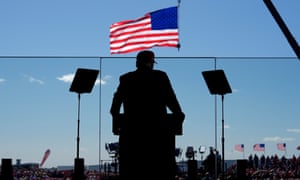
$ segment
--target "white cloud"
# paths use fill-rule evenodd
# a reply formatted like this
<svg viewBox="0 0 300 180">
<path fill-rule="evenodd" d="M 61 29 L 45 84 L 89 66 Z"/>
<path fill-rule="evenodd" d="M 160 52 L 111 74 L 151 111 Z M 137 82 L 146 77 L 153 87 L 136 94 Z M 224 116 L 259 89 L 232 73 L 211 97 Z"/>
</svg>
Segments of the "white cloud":
<svg viewBox="0 0 300 180">
<path fill-rule="evenodd" d="M 57 77 L 57 79 L 66 83 L 72 83 L 72 82 L 74 78 L 75 74 L 65 74 L 67 75 L 63 75 L 59 77 Z M 104 75 L 104 78 L 100 80 L 101 79 L 97 79 L 95 83 L 95 85 L 99 85 L 101 83 L 103 85 L 107 83 L 107 82 L 111 77 L 110 75 L 106 75 L 105 77 Z"/>
<path fill-rule="evenodd" d="M 30 83 L 33 83 L 44 84 L 44 81 L 43 81 L 39 79 L 37 79 L 33 77 L 28 75 L 24 75 L 25 79 L 26 77 Z"/>
<path fill-rule="evenodd" d="M 300 133 L 300 129 L 288 129 L 285 131 L 295 133 Z"/>
<path fill-rule="evenodd" d="M 111 76 L 109 75 L 104 76 L 101 80 L 101 81 L 98 79 L 97 78 L 96 84 L 102 83 L 101 84 L 103 85 L 107 83 L 107 81 L 111 79 Z"/>
<path fill-rule="evenodd" d="M 73 80 L 75 75 L 73 74 L 68 74 L 64 75 L 60 77 L 56 78 L 59 80 L 67 83 L 71 83 Z"/>
<path fill-rule="evenodd" d="M 233 94 L 234 93 L 238 93 L 240 91 L 237 89 L 232 89 Z"/>
<path fill-rule="evenodd" d="M 275 137 L 266 137 L 262 140 L 268 142 L 276 142 L 289 141 L 293 141 L 296 139 L 294 138 L 284 138 L 277 136 L 273 136 Z"/>
<path fill-rule="evenodd" d="M 230 127 L 230 125 L 224 125 L 224 129 L 229 129 Z"/>
<path fill-rule="evenodd" d="M 6 80 L 2 78 L 0 78 L 0 84 L 5 82 Z"/>
</svg>

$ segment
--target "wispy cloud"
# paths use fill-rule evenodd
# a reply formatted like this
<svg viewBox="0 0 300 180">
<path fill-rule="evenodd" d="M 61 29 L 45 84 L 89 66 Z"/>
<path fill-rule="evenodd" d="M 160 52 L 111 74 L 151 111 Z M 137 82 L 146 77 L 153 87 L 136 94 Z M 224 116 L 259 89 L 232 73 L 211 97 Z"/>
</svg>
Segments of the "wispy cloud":
<svg viewBox="0 0 300 180">
<path fill-rule="evenodd" d="M 97 79 L 96 84 L 100 84 L 101 83 L 103 85 L 107 83 L 107 81 L 109 81 L 110 80 L 112 76 L 108 75 L 104 76 L 101 80 L 99 79 Z"/>
<path fill-rule="evenodd" d="M 285 131 L 295 133 L 300 133 L 300 129 L 288 129 Z"/>
<path fill-rule="evenodd" d="M 224 124 L 224 129 L 230 129 L 232 127 L 230 125 L 226 124 Z M 219 129 L 222 129 L 222 126 L 218 126 Z"/>
<path fill-rule="evenodd" d="M 0 78 L 0 84 L 4 83 L 6 80 L 2 78 Z"/>
<path fill-rule="evenodd" d="M 238 93 L 240 91 L 237 89 L 232 89 L 233 94 L 234 93 Z"/>
<path fill-rule="evenodd" d="M 44 81 L 41 80 L 33 77 L 29 75 L 22 75 L 27 79 L 28 79 L 29 82 L 32 83 L 44 84 Z"/>
<path fill-rule="evenodd" d="M 59 77 L 57 77 L 57 79 L 66 83 L 72 83 L 73 79 L 74 79 L 75 75 L 74 73 L 70 73 L 70 74 L 63 75 Z M 101 79 L 97 79 L 95 83 L 95 85 L 97 85 L 102 84 L 102 85 L 106 84 L 109 79 L 111 79 L 111 76 L 110 75 L 106 75 L 105 77 L 104 75 L 104 78 L 100 80 Z"/>
<path fill-rule="evenodd" d="M 71 83 L 73 80 L 75 75 L 73 74 L 65 74 L 67 75 L 63 75 L 59 77 L 57 77 L 57 79 L 66 83 Z"/>
<path fill-rule="evenodd" d="M 294 141 L 295 139 L 296 138 L 292 138 L 286 137 L 288 138 L 284 138 L 277 136 L 273 136 L 275 137 L 266 137 L 262 140 L 264 141 L 267 142 L 281 142 L 286 141 L 284 142 L 289 141 Z"/>
</svg>

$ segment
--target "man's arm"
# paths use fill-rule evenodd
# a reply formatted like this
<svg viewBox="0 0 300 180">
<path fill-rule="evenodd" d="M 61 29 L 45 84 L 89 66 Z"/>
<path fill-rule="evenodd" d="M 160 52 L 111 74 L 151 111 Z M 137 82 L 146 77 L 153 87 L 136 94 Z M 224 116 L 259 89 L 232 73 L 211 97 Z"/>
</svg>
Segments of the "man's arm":
<svg viewBox="0 0 300 180">
<path fill-rule="evenodd" d="M 167 75 L 168 74 L 165 74 L 166 88 L 167 89 L 166 92 L 166 100 L 167 106 L 171 111 L 172 113 L 177 114 L 183 114 L 181 107 L 177 98 L 175 92 Z"/>
<path fill-rule="evenodd" d="M 167 100 L 166 98 L 167 104 L 167 106 L 173 114 L 169 115 L 171 121 L 174 121 L 170 124 L 173 124 L 174 132 L 177 135 L 182 135 L 182 124 L 185 118 L 185 114 L 183 113 L 180 105 L 176 96 L 175 92 L 167 75 L 168 74 L 165 74 L 166 84 L 167 91 L 166 92 Z"/>
<path fill-rule="evenodd" d="M 120 109 L 123 102 L 121 87 L 121 80 L 120 83 L 118 87 L 116 92 L 114 94 L 111 107 L 110 110 L 110 112 L 112 116 L 112 130 L 115 135 L 119 135 L 120 125 Z"/>
</svg>

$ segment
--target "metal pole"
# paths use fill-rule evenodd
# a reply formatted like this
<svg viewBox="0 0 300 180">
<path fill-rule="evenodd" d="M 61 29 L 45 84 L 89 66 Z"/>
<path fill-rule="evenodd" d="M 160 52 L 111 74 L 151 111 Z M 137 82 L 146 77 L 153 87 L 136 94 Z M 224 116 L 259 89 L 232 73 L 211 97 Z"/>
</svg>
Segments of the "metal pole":
<svg viewBox="0 0 300 180">
<path fill-rule="evenodd" d="M 224 160 L 225 162 L 224 153 L 225 155 L 224 150 L 225 149 L 224 146 L 225 141 L 224 132 L 224 95 L 222 95 L 222 171 L 221 169 L 222 173 L 222 179 L 224 179 L 225 166 L 223 165 L 225 165 Z"/>
<path fill-rule="evenodd" d="M 78 116 L 77 131 L 77 151 L 76 156 L 78 160 L 79 157 L 79 143 L 80 139 L 79 135 L 80 121 L 80 93 L 78 93 Z"/>
<path fill-rule="evenodd" d="M 218 120 L 217 115 L 218 117 L 217 112 L 217 95 L 215 95 L 215 176 L 214 174 L 215 178 L 216 179 L 217 179 L 218 173 L 218 160 L 217 153 L 216 153 L 218 150 L 217 143 L 218 145 L 217 140 L 218 142 L 217 131 L 217 118 Z M 217 67 L 217 60 L 218 59 L 214 58 L 214 67 L 215 71 Z"/>
<path fill-rule="evenodd" d="M 264 2 L 267 7 L 275 20 L 279 26 L 281 30 L 284 34 L 288 41 L 290 45 L 293 49 L 299 60 L 300 58 L 300 49 L 296 41 L 286 25 L 282 19 L 280 15 L 273 4 L 271 0 L 264 0 Z"/>
</svg>

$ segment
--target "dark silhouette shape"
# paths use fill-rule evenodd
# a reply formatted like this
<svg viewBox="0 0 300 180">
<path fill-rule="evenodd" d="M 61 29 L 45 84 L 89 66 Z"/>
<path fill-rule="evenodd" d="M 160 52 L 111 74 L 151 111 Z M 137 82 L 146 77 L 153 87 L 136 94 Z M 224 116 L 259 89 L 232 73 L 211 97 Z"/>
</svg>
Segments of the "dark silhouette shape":
<svg viewBox="0 0 300 180">
<path fill-rule="evenodd" d="M 182 111 L 168 77 L 166 73 L 162 71 L 153 69 L 155 61 L 153 52 L 148 50 L 139 52 L 136 58 L 136 70 L 120 76 L 120 83 L 114 95 L 110 112 L 113 118 L 113 133 L 119 136 L 119 161 L 120 179 L 125 180 L 129 179 L 133 180 L 150 179 L 155 179 L 174 180 L 176 171 L 175 149 L 175 135 L 181 135 L 180 128 L 185 116 Z M 167 114 L 168 108 L 173 114 Z M 123 113 L 120 112 L 123 105 Z"/>
<path fill-rule="evenodd" d="M 204 170 L 208 173 L 209 177 L 216 179 L 215 175 L 219 176 L 221 169 L 221 158 L 219 156 L 218 151 L 215 151 L 213 147 L 210 147 L 210 152 L 209 154 L 203 162 Z M 216 160 L 216 156 L 217 158 L 217 172 L 215 172 L 216 168 L 215 170 L 216 164 L 215 166 Z"/>
<path fill-rule="evenodd" d="M 12 180 L 14 179 L 13 174 L 12 159 L 2 159 L 1 169 L 0 173 L 1 171 L 0 176 L 0 180 Z"/>
<path fill-rule="evenodd" d="M 273 4 L 271 0 L 264 0 L 264 2 L 274 19 L 278 25 L 285 36 L 289 43 L 296 55 L 297 55 L 298 59 L 300 59 L 300 48 L 296 40 L 293 36 L 291 32 L 289 30 L 287 26 L 281 17 L 279 13 Z"/>
<path fill-rule="evenodd" d="M 228 81 L 225 74 L 223 70 L 219 69 L 220 70 L 204 71 L 202 73 L 203 75 L 207 85 L 211 94 L 220 95 L 221 95 L 222 99 L 222 161 L 221 166 L 222 174 L 221 179 L 223 180 L 225 175 L 225 146 L 224 127 L 224 95 L 228 93 L 232 93 L 232 91 Z"/>
<path fill-rule="evenodd" d="M 90 69 L 78 68 L 70 88 L 70 92 L 76 92 L 78 95 L 78 110 L 77 131 L 77 138 L 76 153 L 76 157 L 74 161 L 74 171 L 73 180 L 85 180 L 84 169 L 84 160 L 83 158 L 79 158 L 79 145 L 80 139 L 79 135 L 80 121 L 80 102 L 81 94 L 84 93 L 90 93 L 92 90 L 98 75 L 99 71 L 97 70 Z"/>
</svg>

